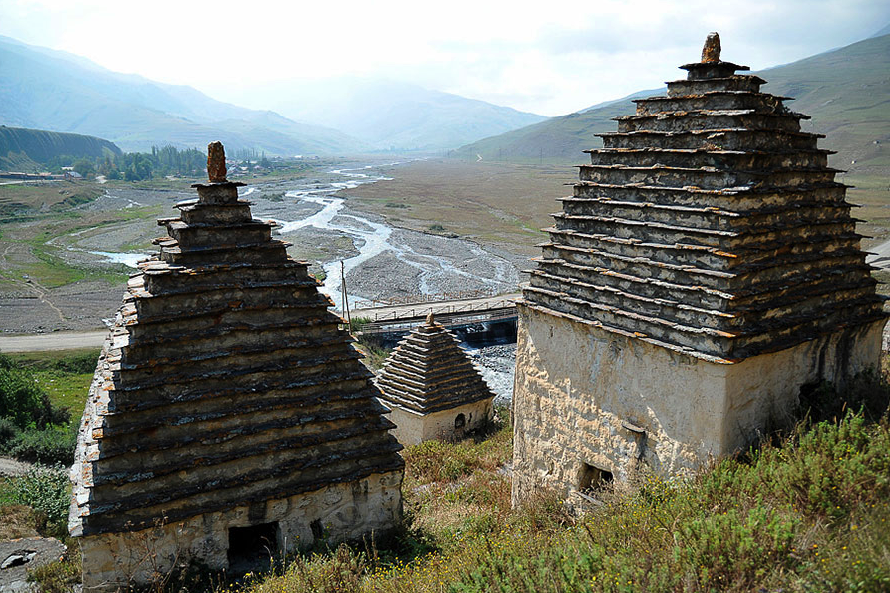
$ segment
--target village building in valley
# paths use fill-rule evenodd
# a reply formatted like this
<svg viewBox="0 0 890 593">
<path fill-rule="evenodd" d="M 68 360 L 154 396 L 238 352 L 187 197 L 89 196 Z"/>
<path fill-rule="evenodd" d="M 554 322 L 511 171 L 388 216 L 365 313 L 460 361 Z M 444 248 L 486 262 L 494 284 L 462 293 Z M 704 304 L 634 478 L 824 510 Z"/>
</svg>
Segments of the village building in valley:
<svg viewBox="0 0 890 593">
<path fill-rule="evenodd" d="M 735 73 L 749 68 L 720 60 L 719 37 L 711 34 L 700 62 L 684 65 L 688 78 L 669 83 L 667 95 L 638 100 L 636 114 L 618 118 L 618 132 L 602 134 L 604 148 L 592 151 L 571 197 L 565 198 L 521 300 L 513 406 L 514 434 L 513 503 L 529 499 L 536 490 L 549 487 L 569 496 L 609 481 L 627 479 L 641 463 L 660 476 L 681 474 L 748 445 L 763 432 L 787 422 L 823 380 L 841 386 L 859 372 L 878 366 L 885 315 L 841 184 L 826 163 L 830 151 L 816 147 L 819 135 L 800 130 L 803 116 L 785 108 L 783 98 L 761 92 L 762 78 Z"/>
<path fill-rule="evenodd" d="M 334 543 L 392 530 L 400 516 L 403 463 L 375 387 L 339 317 L 328 310 L 330 299 L 319 292 L 318 282 L 307 273 L 308 263 L 289 259 L 284 242 L 271 238 L 271 223 L 252 219 L 249 203 L 238 196 L 239 183 L 228 182 L 222 145 L 215 143 L 208 148 L 209 183 L 196 185 L 199 199 L 178 203 L 179 217 L 161 220 L 169 235 L 157 240 L 161 253 L 139 264 L 139 272 L 130 278 L 124 300 L 100 356 L 80 428 L 75 461 L 69 531 L 81 540 L 84 591 L 113 591 L 149 581 L 177 566 L 195 562 L 216 570 L 249 564 L 255 554 L 279 557 L 323 538 Z"/>
</svg>

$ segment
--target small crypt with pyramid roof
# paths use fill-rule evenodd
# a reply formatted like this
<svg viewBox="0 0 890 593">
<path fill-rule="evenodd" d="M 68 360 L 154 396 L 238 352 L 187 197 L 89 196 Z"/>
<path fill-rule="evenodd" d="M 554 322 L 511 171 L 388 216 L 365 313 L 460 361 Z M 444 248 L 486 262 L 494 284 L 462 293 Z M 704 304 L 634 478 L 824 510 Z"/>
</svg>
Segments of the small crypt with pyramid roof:
<svg viewBox="0 0 890 593">
<path fill-rule="evenodd" d="M 169 235 L 158 240 L 160 253 L 138 265 L 102 351 L 81 423 L 72 475 L 73 496 L 68 529 L 81 540 L 84 591 L 111 591 L 152 580 L 175 566 L 196 562 L 214 569 L 228 569 L 256 552 L 277 555 L 310 545 L 317 538 L 340 542 L 390 530 L 400 517 L 403 462 L 371 379 L 339 317 L 328 310 L 331 303 L 307 271 L 308 263 L 289 259 L 285 243 L 271 238 L 271 224 L 251 218 L 250 203 L 238 198 L 239 183 L 228 182 L 222 144 L 208 146 L 208 184 L 197 184 L 198 199 L 178 203 L 179 217 L 161 220 Z"/>
<path fill-rule="evenodd" d="M 688 78 L 668 83 L 667 95 L 636 100 L 636 114 L 617 118 L 619 131 L 601 134 L 605 148 L 589 151 L 591 164 L 583 165 L 572 196 L 564 198 L 520 302 L 513 412 L 514 428 L 513 501 L 526 500 L 543 487 L 571 496 L 605 481 L 626 479 L 641 465 L 662 476 L 686 473 L 713 458 L 732 453 L 752 442 L 760 433 L 789 420 L 821 381 L 842 386 L 860 371 L 878 367 L 885 315 L 841 184 L 827 164 L 830 151 L 816 147 L 820 135 L 801 131 L 801 115 L 787 110 L 782 98 L 761 92 L 762 78 L 735 72 L 749 69 L 720 60 L 719 36 L 711 34 L 700 62 L 684 66 Z"/>
<path fill-rule="evenodd" d="M 443 326 L 435 322 L 434 317 L 430 312 L 425 323 L 403 338 L 387 360 L 377 379 L 377 384 L 383 393 L 382 402 L 390 409 L 389 418 L 397 427 L 392 431 L 401 444 L 408 446 L 431 440 L 446 440 L 457 439 L 482 426 L 491 418 L 494 395 L 452 334 Z"/>
</svg>

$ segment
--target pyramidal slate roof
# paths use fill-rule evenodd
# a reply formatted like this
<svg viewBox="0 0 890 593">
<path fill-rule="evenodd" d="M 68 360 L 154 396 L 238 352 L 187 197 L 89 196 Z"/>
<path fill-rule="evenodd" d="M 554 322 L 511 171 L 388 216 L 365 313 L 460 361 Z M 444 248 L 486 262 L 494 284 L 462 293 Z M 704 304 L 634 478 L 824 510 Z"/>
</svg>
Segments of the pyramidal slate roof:
<svg viewBox="0 0 890 593">
<path fill-rule="evenodd" d="M 388 403 L 424 414 L 444 410 L 494 397 L 490 389 L 451 333 L 445 327 L 436 323 L 431 312 L 426 322 L 402 339 L 385 363 L 377 379 L 377 383 L 383 393 L 383 399 Z"/>
<path fill-rule="evenodd" d="M 590 164 L 580 166 L 580 180 L 555 218 L 523 296 L 526 305 L 709 359 L 728 362 L 788 347 L 836 329 L 864 324 L 882 318 L 882 299 L 877 294 L 845 195 L 846 186 L 834 180 L 838 171 L 827 166 L 829 151 L 816 147 L 821 135 L 802 131 L 800 121 L 809 117 L 787 110 L 781 97 L 760 92 L 763 78 L 735 73 L 749 68 L 719 60 L 719 37 L 715 47 L 706 47 L 702 62 L 685 65 L 687 79 L 668 83 L 667 95 L 636 100 L 636 114 L 616 118 L 619 131 L 601 134 L 605 148 L 590 151 Z"/>
<path fill-rule="evenodd" d="M 238 199 L 238 184 L 224 181 L 224 159 L 221 181 L 196 185 L 199 199 L 178 203 L 179 217 L 160 220 L 169 235 L 156 241 L 161 249 L 130 278 L 123 301 L 101 354 L 83 417 L 72 476 L 74 491 L 69 527 L 74 536 L 145 527 L 161 516 L 171 521 L 288 496 L 403 468 L 399 444 L 387 432 L 394 425 L 380 415 L 384 409 L 347 331 L 339 329 L 340 318 L 329 311 L 330 300 L 318 291 L 318 282 L 307 273 L 307 263 L 288 258 L 285 243 L 271 238 L 271 224 L 251 218 L 249 202 Z"/>
</svg>

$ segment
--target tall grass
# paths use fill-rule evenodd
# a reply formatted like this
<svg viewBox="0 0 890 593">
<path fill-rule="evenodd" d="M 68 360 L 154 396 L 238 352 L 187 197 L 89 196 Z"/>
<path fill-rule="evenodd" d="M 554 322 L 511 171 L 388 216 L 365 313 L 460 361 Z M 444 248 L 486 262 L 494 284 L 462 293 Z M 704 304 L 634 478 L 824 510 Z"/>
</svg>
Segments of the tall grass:
<svg viewBox="0 0 890 593">
<path fill-rule="evenodd" d="M 331 552 L 302 557 L 281 573 L 248 586 L 253 593 L 320 591 L 475 593 L 487 592 L 660 591 L 890 591 L 890 425 L 886 417 L 870 423 L 859 413 L 846 412 L 841 418 L 800 424 L 789 436 L 735 458 L 720 461 L 690 481 L 670 481 L 644 475 L 632 486 L 602 491 L 601 506 L 581 518 L 570 517 L 556 498 L 545 495 L 519 509 L 509 508 L 509 432 L 506 427 L 482 443 L 426 443 L 406 450 L 405 496 L 408 522 L 400 546 L 415 542 L 414 552 L 390 555 L 342 546 Z"/>
</svg>

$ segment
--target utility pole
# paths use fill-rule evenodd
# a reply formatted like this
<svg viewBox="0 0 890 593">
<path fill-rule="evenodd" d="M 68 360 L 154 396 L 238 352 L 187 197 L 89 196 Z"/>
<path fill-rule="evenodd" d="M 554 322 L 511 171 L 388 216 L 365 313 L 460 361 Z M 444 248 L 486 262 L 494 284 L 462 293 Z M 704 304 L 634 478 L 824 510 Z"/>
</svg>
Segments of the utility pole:
<svg viewBox="0 0 890 593">
<path fill-rule="evenodd" d="M 345 312 L 348 326 L 351 328 L 351 319 L 348 301 L 344 268 L 344 262 L 345 261 L 341 260 L 341 302 L 342 300 L 341 312 Z"/>
</svg>

